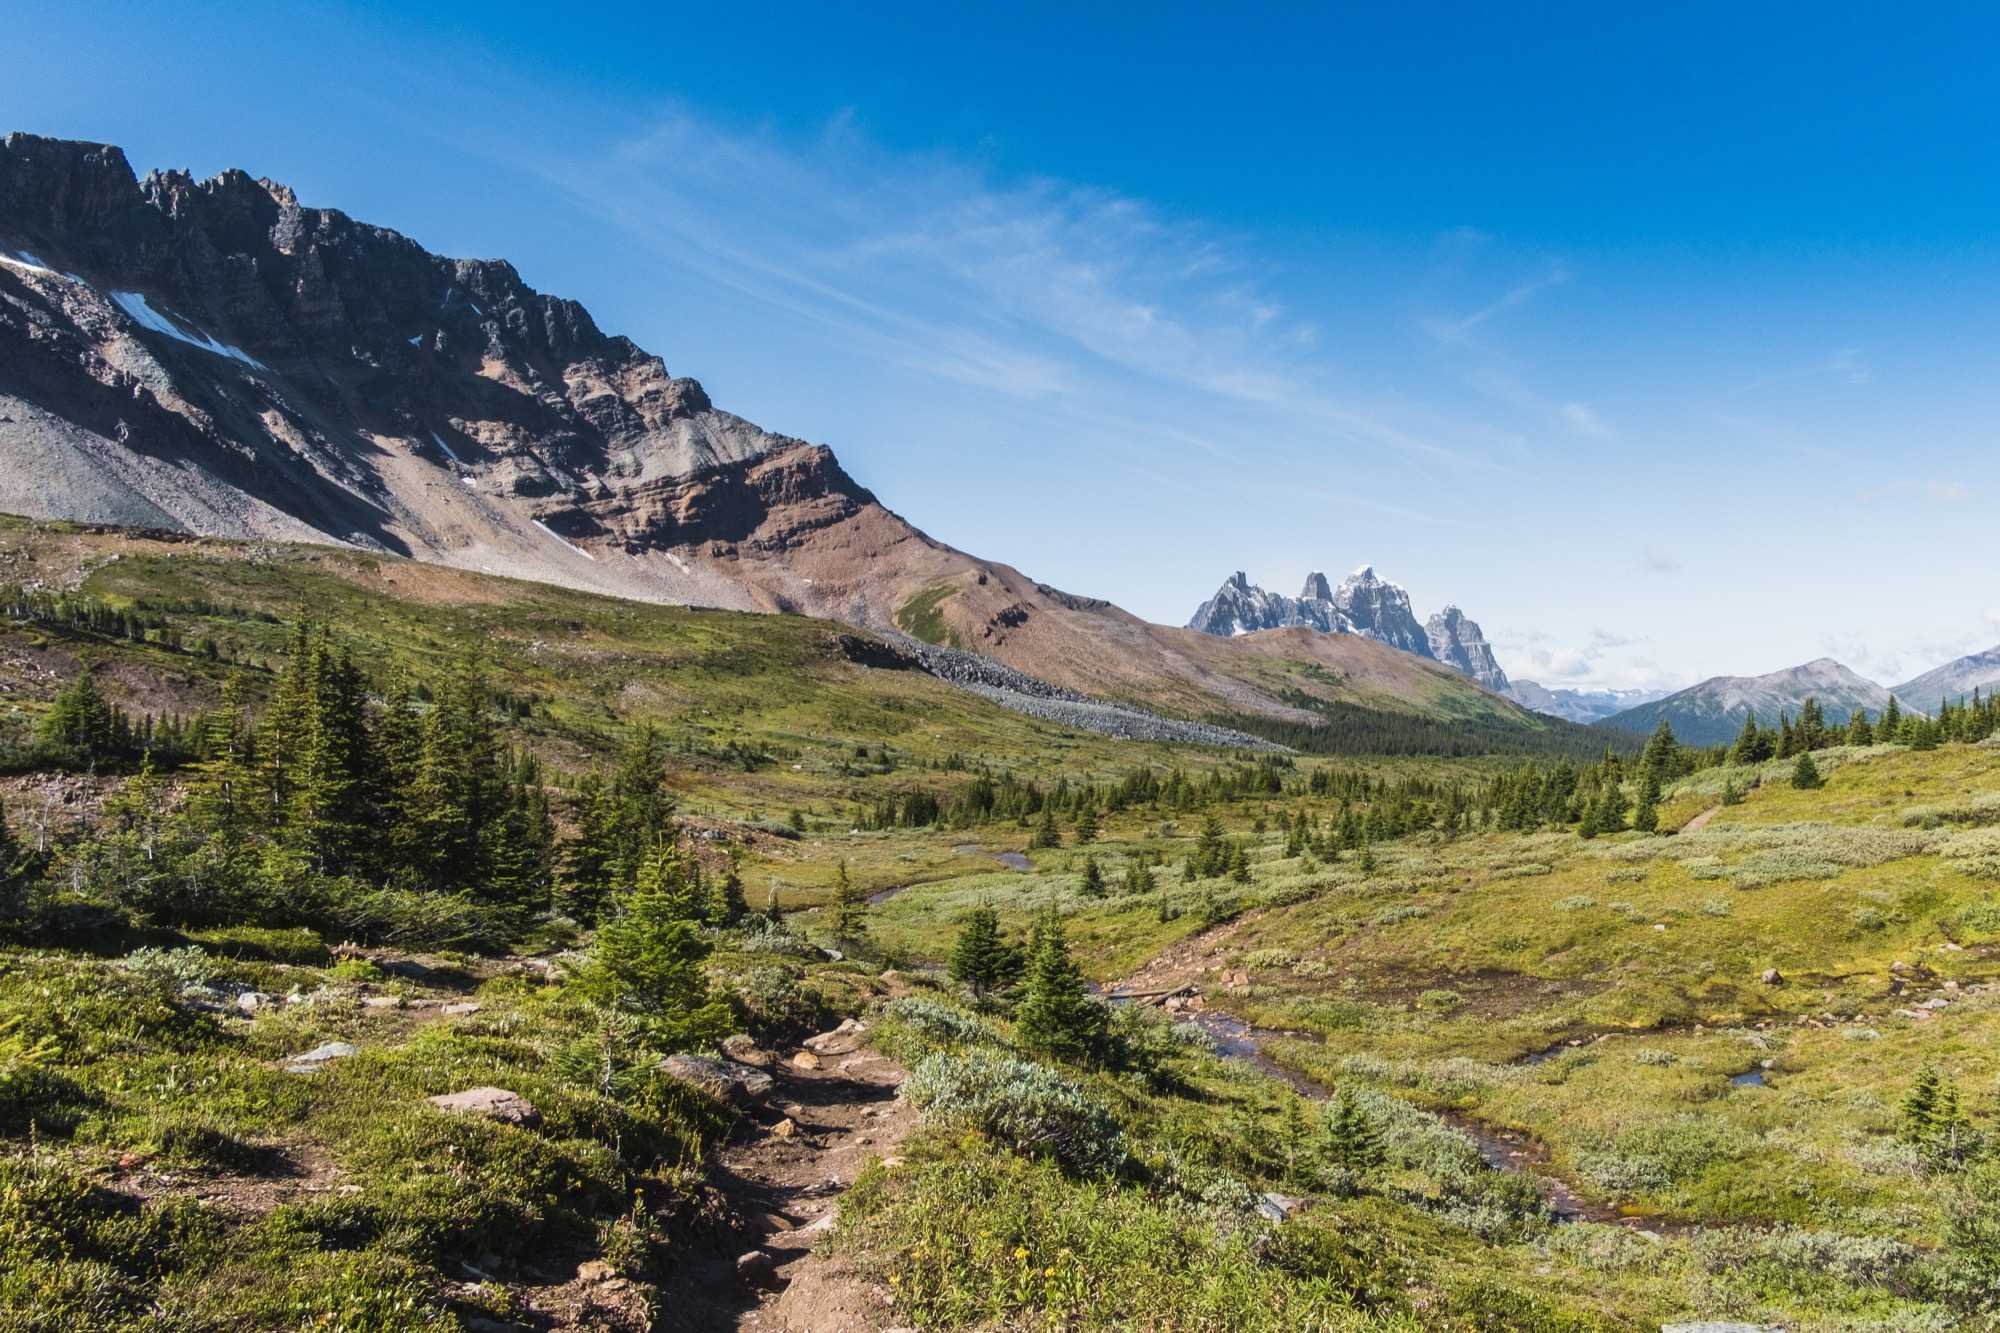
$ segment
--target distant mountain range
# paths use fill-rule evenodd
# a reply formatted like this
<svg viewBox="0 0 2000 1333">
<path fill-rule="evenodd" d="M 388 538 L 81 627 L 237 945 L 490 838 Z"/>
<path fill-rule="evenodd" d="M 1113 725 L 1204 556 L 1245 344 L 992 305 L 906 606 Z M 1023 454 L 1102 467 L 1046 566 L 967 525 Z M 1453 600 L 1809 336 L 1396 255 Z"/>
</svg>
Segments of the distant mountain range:
<svg viewBox="0 0 2000 1333">
<path fill-rule="evenodd" d="M 2000 686 L 2000 645 L 1990 649 L 1963 657 L 1927 672 L 1893 688 L 1891 692 L 1905 705 L 1926 713 L 1935 713 L 1944 700 L 1959 701 L 1979 690 L 1989 695 Z"/>
<path fill-rule="evenodd" d="M 1802 665 L 1755 677 L 1715 677 L 1661 699 L 1614 714 L 1605 724 L 1625 731 L 1647 733 L 1666 720 L 1681 741 L 1699 746 L 1726 743 L 1741 730 L 1745 716 L 1755 713 L 1760 723 L 1776 723 L 1783 712 L 1796 717 L 1807 698 L 1816 698 L 1830 723 L 1843 723 L 1857 710 L 1875 715 L 1888 705 L 1891 692 L 1828 657 Z"/>
<path fill-rule="evenodd" d="M 1407 590 L 1378 576 L 1372 566 L 1362 566 L 1333 588 L 1324 572 L 1309 573 L 1300 596 L 1293 598 L 1252 585 L 1243 571 L 1237 571 L 1191 616 L 1187 627 L 1216 637 L 1237 637 L 1268 630 L 1304 628 L 1330 634 L 1357 634 L 1422 658 L 1444 663 L 1497 694 L 1508 695 L 1509 684 L 1478 624 L 1450 605 L 1420 624 L 1415 617 Z"/>
<path fill-rule="evenodd" d="M 1534 711 L 1582 724 L 1597 723 L 1632 708 L 1666 697 L 1671 691 L 1662 689 L 1580 690 L 1566 688 L 1548 689 L 1533 681 L 1513 681 L 1509 693 L 1515 701 Z"/>
</svg>

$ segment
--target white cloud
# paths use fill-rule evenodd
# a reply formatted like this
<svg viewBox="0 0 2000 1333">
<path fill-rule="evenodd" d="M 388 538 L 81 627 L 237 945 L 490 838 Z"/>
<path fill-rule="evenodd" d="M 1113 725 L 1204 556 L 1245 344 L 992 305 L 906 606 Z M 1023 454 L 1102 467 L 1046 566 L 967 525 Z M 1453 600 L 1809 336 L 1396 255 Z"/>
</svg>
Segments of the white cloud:
<svg viewBox="0 0 2000 1333">
<path fill-rule="evenodd" d="M 1209 452 L 1322 457 L 1326 449 L 1390 450 L 1434 466 L 1493 466 L 1466 447 L 1492 439 L 1493 429 L 1381 393 L 1344 392 L 1316 351 L 1320 331 L 1273 294 L 1275 283 L 1225 235 L 1177 221 L 1114 192 L 1044 178 L 1004 183 L 976 165 L 941 155 L 896 155 L 879 151 L 843 120 L 806 143 L 728 130 L 677 112 L 611 153 L 540 162 L 541 173 L 661 258 L 786 317 L 829 328 L 846 345 L 935 379 L 1029 401 L 1097 434 L 1166 439 L 1200 433 Z M 1560 276 L 1534 283 L 1470 317 L 1475 324 Z"/>
<path fill-rule="evenodd" d="M 1732 397 L 1750 394 L 1771 386 L 1805 380 L 1828 378 L 1853 386 L 1867 385 L 1872 382 L 1872 373 L 1864 361 L 1860 349 L 1844 348 L 1834 351 L 1821 361 L 1808 366 L 1762 375 L 1741 385 L 1731 393 Z"/>
</svg>

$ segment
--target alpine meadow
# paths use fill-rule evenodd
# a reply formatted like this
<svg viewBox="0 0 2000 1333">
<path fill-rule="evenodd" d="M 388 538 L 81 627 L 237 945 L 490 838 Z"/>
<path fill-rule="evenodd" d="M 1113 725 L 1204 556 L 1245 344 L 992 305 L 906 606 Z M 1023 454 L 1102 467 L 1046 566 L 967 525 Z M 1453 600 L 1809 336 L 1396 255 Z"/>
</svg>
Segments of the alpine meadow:
<svg viewBox="0 0 2000 1333">
<path fill-rule="evenodd" d="M 1991 459 L 1993 16 L 1979 11 L 1531 10 L 718 12 L 594 5 L 556 25 L 520 9 L 27 3 L 0 127 L 0 1331 L 27 1333 L 907 1333 L 933 1331 L 1854 1333 L 2000 1329 L 2000 633 Z"/>
</svg>

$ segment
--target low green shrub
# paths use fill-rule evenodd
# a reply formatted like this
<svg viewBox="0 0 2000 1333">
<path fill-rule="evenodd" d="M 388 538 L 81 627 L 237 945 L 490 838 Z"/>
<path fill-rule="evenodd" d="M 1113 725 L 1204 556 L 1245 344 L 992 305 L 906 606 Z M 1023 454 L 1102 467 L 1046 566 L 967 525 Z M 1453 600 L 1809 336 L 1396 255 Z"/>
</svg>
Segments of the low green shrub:
<svg viewBox="0 0 2000 1333">
<path fill-rule="evenodd" d="M 969 1126 L 1026 1155 L 1051 1157 L 1078 1173 L 1112 1172 L 1120 1168 L 1127 1154 L 1116 1124 L 1108 1112 L 1075 1084 L 1045 1066 L 986 1051 L 973 1051 L 957 1055 L 939 1052 L 922 1059 L 904 1085 L 904 1093 L 916 1106 L 938 1119 Z"/>
</svg>

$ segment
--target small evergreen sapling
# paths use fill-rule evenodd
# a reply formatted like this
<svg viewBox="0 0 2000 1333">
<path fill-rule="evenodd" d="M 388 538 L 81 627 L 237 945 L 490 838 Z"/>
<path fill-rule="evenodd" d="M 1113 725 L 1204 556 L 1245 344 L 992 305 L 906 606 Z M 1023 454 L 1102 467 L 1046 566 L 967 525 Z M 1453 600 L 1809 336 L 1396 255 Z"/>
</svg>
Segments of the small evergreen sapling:
<svg viewBox="0 0 2000 1333">
<path fill-rule="evenodd" d="M 842 859 L 837 864 L 830 923 L 831 933 L 837 943 L 848 945 L 863 943 L 867 937 L 867 897 L 861 888 L 853 882 L 848 872 L 846 860 Z"/>
<path fill-rule="evenodd" d="M 1061 916 L 1050 906 L 1037 917 L 1031 937 L 1022 997 L 1016 1012 L 1017 1031 L 1023 1044 L 1031 1050 L 1065 1060 L 1083 1061 L 1096 1059 L 1104 1049 L 1108 1026 L 1108 1010 L 1087 995 L 1081 974 L 1069 953 Z"/>
<path fill-rule="evenodd" d="M 983 905 L 970 913 L 955 942 L 947 963 L 948 973 L 953 980 L 968 987 L 976 999 L 983 1002 L 991 995 L 1010 987 L 1021 975 L 1023 960 L 1019 948 L 1006 942 L 1000 933 L 998 912 Z"/>
</svg>

